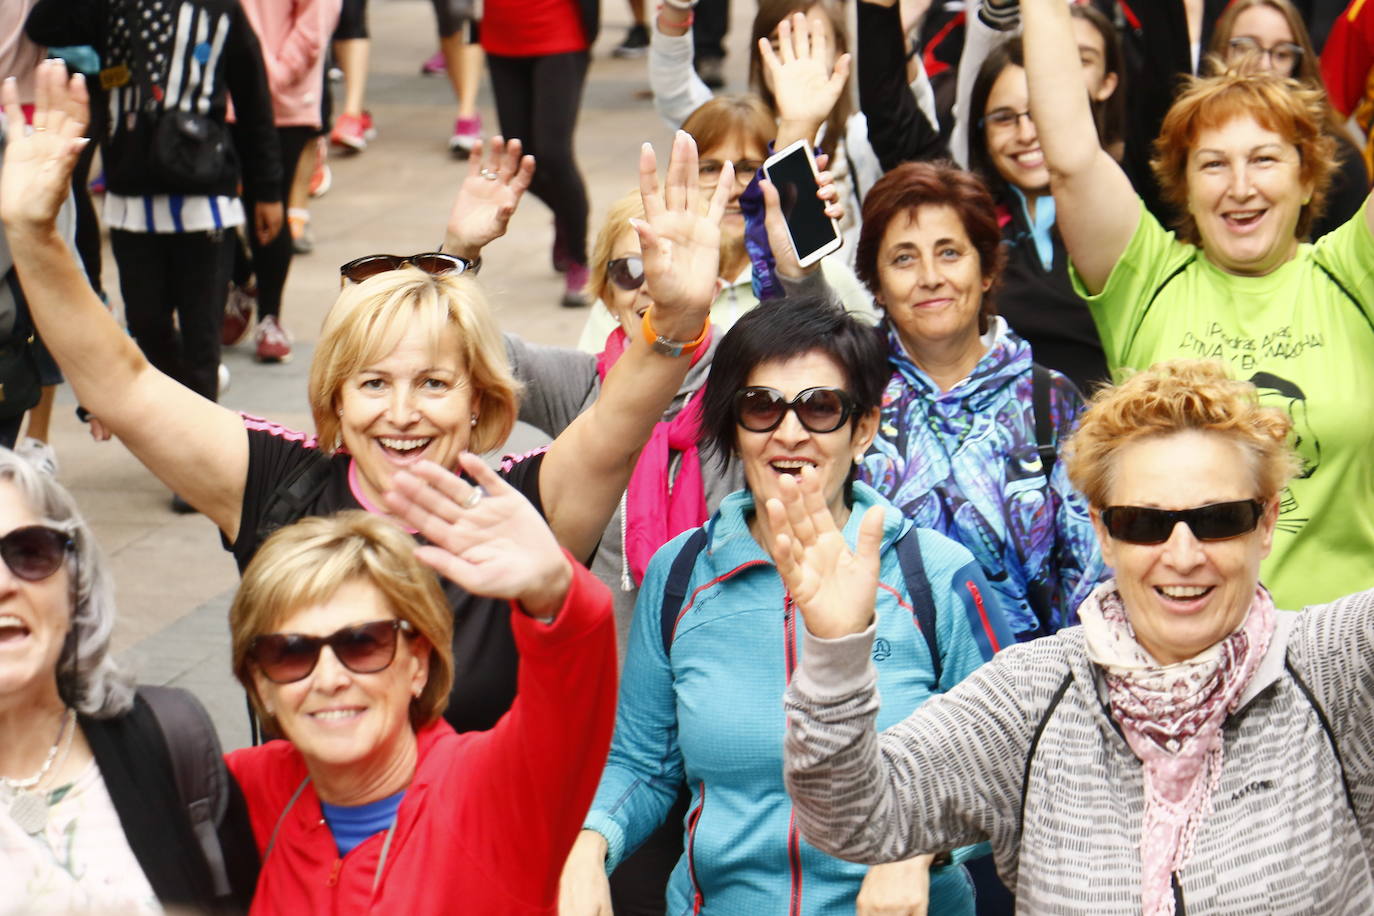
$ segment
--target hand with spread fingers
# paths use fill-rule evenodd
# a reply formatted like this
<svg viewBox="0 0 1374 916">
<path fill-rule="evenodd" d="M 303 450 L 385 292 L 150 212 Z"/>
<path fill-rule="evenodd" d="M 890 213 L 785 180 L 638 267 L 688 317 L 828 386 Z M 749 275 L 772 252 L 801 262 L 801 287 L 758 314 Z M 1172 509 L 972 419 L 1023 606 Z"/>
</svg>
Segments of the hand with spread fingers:
<svg viewBox="0 0 1374 916">
<path fill-rule="evenodd" d="M 804 467 L 799 481 L 785 475 L 779 478 L 780 497 L 767 500 L 768 519 L 775 536 L 770 551 L 782 579 L 801 612 L 809 632 L 821 638 L 835 638 L 863 631 L 873 621 L 880 563 L 879 554 L 882 539 L 883 515 L 881 507 L 871 507 L 862 519 L 855 551 L 850 550 L 822 494 L 821 482 L 812 468 Z"/>
<path fill-rule="evenodd" d="M 83 136 L 88 123 L 88 96 L 83 76 L 79 74 L 69 77 L 62 61 L 49 60 L 41 63 L 36 72 L 36 91 L 32 132 L 26 128 L 15 80 L 6 78 L 0 92 L 6 117 L 6 143 L 3 172 L 0 176 L 0 216 L 10 234 L 28 231 L 55 231 L 57 214 L 70 192 L 70 177 L 78 156 L 88 140 Z"/>
<path fill-rule="evenodd" d="M 462 453 L 459 464 L 476 485 L 431 462 L 423 461 L 406 471 L 398 471 L 384 501 L 395 516 L 416 529 L 430 544 L 416 548 L 419 559 L 471 593 L 517 601 L 531 617 L 552 617 L 561 606 L 571 585 L 572 567 L 546 523 L 530 503 L 475 454 Z"/>
<path fill-rule="evenodd" d="M 680 130 L 675 135 L 665 181 L 660 188 L 655 152 L 648 142 L 642 146 L 640 160 L 640 187 L 645 213 L 645 220 L 630 220 L 640 239 L 648 293 L 653 302 L 651 322 L 658 333 L 672 339 L 689 340 L 699 335 L 716 294 L 721 233 L 720 225 L 734 183 L 732 163 L 725 163 L 720 178 L 704 210 L 701 206 L 697 148 L 692 138 Z"/>
<path fill-rule="evenodd" d="M 781 149 L 798 138 L 814 142 L 816 133 L 829 116 L 843 93 L 849 76 L 851 57 L 846 52 L 831 61 L 832 50 L 825 29 L 798 11 L 778 24 L 778 49 L 774 49 L 767 37 L 759 38 L 759 50 L 776 102 L 779 124 L 776 148 Z"/>
<path fill-rule="evenodd" d="M 789 279 L 799 279 L 820 269 L 819 260 L 805 269 L 801 266 L 783 215 L 778 191 L 770 181 L 763 179 L 759 183 L 765 206 L 765 227 L 778 274 Z M 834 183 L 834 175 L 825 169 L 829 158 L 823 153 L 816 157 L 818 171 L 818 184 L 817 197 L 825 203 L 825 213 L 828 218 L 837 220 L 843 217 L 843 207 L 838 201 L 838 191 Z"/>
<path fill-rule="evenodd" d="M 518 139 L 505 140 L 498 135 L 486 143 L 477 139 L 468 160 L 467 173 L 459 189 L 447 224 L 443 248 L 445 252 L 471 259 L 478 257 L 483 247 L 506 233 L 510 219 L 531 182 L 535 167 L 534 156 L 522 154 L 522 142 Z"/>
</svg>

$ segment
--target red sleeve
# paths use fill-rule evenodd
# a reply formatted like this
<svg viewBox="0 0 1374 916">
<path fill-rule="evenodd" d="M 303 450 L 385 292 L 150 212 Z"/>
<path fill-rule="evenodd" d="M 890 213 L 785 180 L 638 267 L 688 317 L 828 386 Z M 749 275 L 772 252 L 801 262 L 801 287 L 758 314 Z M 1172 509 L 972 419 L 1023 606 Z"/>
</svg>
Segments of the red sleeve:
<svg viewBox="0 0 1374 916">
<path fill-rule="evenodd" d="M 1333 106 L 1345 116 L 1350 116 L 1365 94 L 1367 77 L 1374 60 L 1374 4 L 1365 0 L 1357 0 L 1336 19 L 1321 55 L 1321 74 Z"/>
<path fill-rule="evenodd" d="M 614 722 L 617 682 L 615 636 L 609 589 L 569 555 L 574 577 L 564 602 L 551 625 L 542 623 L 512 607 L 512 627 L 520 658 L 517 696 L 511 709 L 467 760 L 466 784 L 482 787 L 483 819 L 490 819 L 481 835 L 493 838 L 488 847 L 499 873 L 520 898 L 556 905 L 558 883 L 563 864 L 593 799 L 608 753 Z"/>
</svg>

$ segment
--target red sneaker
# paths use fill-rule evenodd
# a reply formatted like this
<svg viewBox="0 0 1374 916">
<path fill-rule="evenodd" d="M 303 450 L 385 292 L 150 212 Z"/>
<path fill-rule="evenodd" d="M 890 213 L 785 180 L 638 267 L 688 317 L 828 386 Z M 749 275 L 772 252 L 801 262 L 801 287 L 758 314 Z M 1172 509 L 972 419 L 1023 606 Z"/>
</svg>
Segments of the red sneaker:
<svg viewBox="0 0 1374 916">
<path fill-rule="evenodd" d="M 251 325 L 256 301 L 256 288 L 250 285 L 240 286 L 231 282 L 221 329 L 221 341 L 223 346 L 233 346 L 244 340 Z"/>
<path fill-rule="evenodd" d="M 363 118 L 357 115 L 343 114 L 336 119 L 329 138 L 333 144 L 354 152 L 361 152 L 366 148 L 367 142 Z"/>
<path fill-rule="evenodd" d="M 260 320 L 255 334 L 256 344 L 255 358 L 260 362 L 285 362 L 290 359 L 292 352 L 292 342 L 289 334 L 280 325 L 274 316 L 268 315 Z"/>
</svg>

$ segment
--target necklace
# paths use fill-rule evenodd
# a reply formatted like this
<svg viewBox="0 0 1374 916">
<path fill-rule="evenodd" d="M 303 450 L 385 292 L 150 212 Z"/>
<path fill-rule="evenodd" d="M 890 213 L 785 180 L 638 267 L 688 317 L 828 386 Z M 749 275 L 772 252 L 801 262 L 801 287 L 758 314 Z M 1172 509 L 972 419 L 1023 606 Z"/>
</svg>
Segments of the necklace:
<svg viewBox="0 0 1374 916">
<path fill-rule="evenodd" d="M 66 737 L 68 750 L 75 728 L 69 728 L 74 721 L 74 710 L 67 708 L 63 716 L 57 736 L 49 750 L 41 767 L 35 775 L 26 779 L 14 780 L 5 777 L 0 780 L 13 794 L 9 807 L 9 815 L 25 832 L 32 836 L 41 832 L 46 824 L 48 804 L 43 794 L 34 790 L 47 776 Z"/>
</svg>

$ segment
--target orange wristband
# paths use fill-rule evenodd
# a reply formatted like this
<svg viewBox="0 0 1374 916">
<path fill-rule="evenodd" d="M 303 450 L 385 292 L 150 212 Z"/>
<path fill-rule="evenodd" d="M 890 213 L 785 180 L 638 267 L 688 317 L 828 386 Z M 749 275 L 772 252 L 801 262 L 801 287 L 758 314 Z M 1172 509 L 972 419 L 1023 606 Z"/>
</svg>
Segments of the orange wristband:
<svg viewBox="0 0 1374 916">
<path fill-rule="evenodd" d="M 693 341 L 677 341 L 662 336 L 654 330 L 650 318 L 652 307 L 645 311 L 642 321 L 642 328 L 644 337 L 654 351 L 672 357 L 676 357 L 692 354 L 706 339 L 711 327 L 709 314 L 703 325 L 701 332 Z"/>
</svg>

